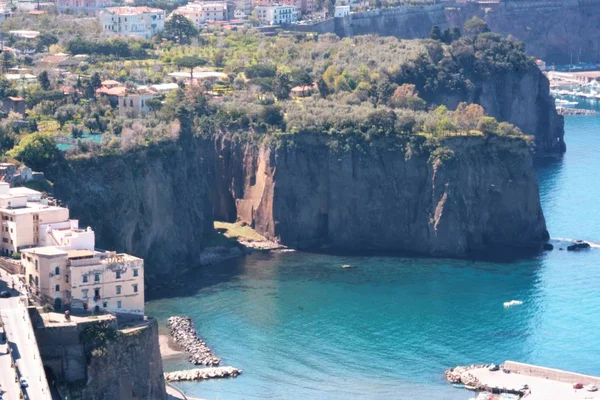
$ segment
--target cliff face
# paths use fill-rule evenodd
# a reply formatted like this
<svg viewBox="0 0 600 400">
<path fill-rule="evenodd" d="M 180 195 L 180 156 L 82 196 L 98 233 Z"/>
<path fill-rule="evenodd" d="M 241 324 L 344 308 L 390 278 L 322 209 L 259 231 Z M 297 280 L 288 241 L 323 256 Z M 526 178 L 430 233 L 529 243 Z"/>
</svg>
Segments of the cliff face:
<svg viewBox="0 0 600 400">
<path fill-rule="evenodd" d="M 223 176 L 232 182 L 229 193 L 236 206 L 238 218 L 250 224 L 263 234 L 285 244 L 302 248 L 312 248 L 326 246 L 355 250 L 378 249 L 419 252 L 428 254 L 463 255 L 473 250 L 482 250 L 495 245 L 530 245 L 548 238 L 528 149 L 524 142 L 505 139 L 466 138 L 449 140 L 445 146 L 455 154 L 445 159 L 426 154 L 415 154 L 411 148 L 394 148 L 390 143 L 382 142 L 364 152 L 356 150 L 340 153 L 330 151 L 332 144 L 321 138 L 302 137 L 293 140 L 293 144 L 276 149 L 249 145 L 233 146 L 224 139 L 218 143 L 219 151 L 225 151 L 232 162 Z"/>
<path fill-rule="evenodd" d="M 443 95 L 434 101 L 455 108 L 460 101 L 480 104 L 486 111 L 490 115 L 501 121 L 507 121 L 519 127 L 525 134 L 535 135 L 536 153 L 562 153 L 567 149 L 564 140 L 564 119 L 556 112 L 554 100 L 549 92 L 549 83 L 546 77 L 537 69 L 531 72 L 523 73 L 510 73 L 495 77 L 491 80 L 475 82 L 474 86 L 465 96 L 449 95 Z"/>
<path fill-rule="evenodd" d="M 108 344 L 106 356 L 99 357 L 93 357 L 87 369 L 87 382 L 82 391 L 81 400 L 166 400 L 167 398 L 163 374 L 162 360 L 160 354 L 158 340 L 158 323 L 152 319 L 147 326 L 123 331 L 116 341 Z"/>
<path fill-rule="evenodd" d="M 144 258 L 151 267 L 149 271 L 151 275 L 184 263 L 193 262 L 206 239 L 213 232 L 213 218 L 211 188 L 213 168 L 212 153 L 205 150 L 211 148 L 199 140 L 197 144 L 183 151 L 177 146 L 166 144 L 161 149 L 149 149 L 126 154 L 121 156 L 73 160 L 58 170 L 51 172 L 50 179 L 55 183 L 54 194 L 69 206 L 71 217 L 80 219 L 80 226 L 92 226 L 96 233 L 97 245 L 102 248 L 127 252 Z"/>
</svg>

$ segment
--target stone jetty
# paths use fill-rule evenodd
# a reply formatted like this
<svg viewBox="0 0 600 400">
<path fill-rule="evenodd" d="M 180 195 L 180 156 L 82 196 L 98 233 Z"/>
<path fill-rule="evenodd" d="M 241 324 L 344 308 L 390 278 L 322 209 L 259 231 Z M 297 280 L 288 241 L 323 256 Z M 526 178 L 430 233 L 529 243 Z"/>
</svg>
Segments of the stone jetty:
<svg viewBox="0 0 600 400">
<path fill-rule="evenodd" d="M 478 379 L 468 372 L 468 371 L 483 368 L 487 368 L 490 366 L 486 364 L 480 364 L 482 365 L 459 366 L 445 371 L 445 377 L 448 382 L 454 384 L 463 384 L 470 387 L 479 389 L 482 386 Z"/>
<path fill-rule="evenodd" d="M 165 380 L 169 382 L 184 381 L 194 381 L 212 379 L 236 377 L 242 373 L 242 370 L 232 367 L 216 367 L 210 368 L 195 369 L 163 373 Z"/>
<path fill-rule="evenodd" d="M 572 115 L 594 115 L 598 114 L 598 112 L 594 110 L 563 107 L 557 107 L 557 112 L 561 115 L 565 116 Z"/>
<path fill-rule="evenodd" d="M 189 361 L 196 365 L 215 366 L 219 364 L 221 360 L 212 354 L 211 349 L 198 337 L 191 318 L 186 316 L 173 316 L 168 319 L 167 324 L 170 330 L 170 333 L 173 338 L 174 342 L 181 346 L 188 355 Z"/>
</svg>

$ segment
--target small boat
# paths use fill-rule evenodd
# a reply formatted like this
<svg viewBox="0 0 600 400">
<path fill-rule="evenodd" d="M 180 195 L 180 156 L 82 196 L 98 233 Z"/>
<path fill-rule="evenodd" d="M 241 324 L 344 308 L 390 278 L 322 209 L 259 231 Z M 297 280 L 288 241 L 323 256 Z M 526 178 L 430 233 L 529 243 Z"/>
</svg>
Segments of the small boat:
<svg viewBox="0 0 600 400">
<path fill-rule="evenodd" d="M 468 390 L 476 391 L 477 389 L 477 387 L 469 385 L 464 385 L 464 388 Z"/>
<path fill-rule="evenodd" d="M 503 305 L 506 308 L 517 305 L 519 305 L 523 304 L 523 302 L 518 300 L 512 300 L 508 302 L 504 302 Z"/>
<path fill-rule="evenodd" d="M 346 264 L 345 264 L 341 266 L 342 268 L 347 269 L 353 268 L 352 265 Z"/>
<path fill-rule="evenodd" d="M 465 388 L 465 385 L 463 384 L 455 383 L 457 384 L 453 384 L 453 387 L 463 389 L 461 388 Z"/>
</svg>

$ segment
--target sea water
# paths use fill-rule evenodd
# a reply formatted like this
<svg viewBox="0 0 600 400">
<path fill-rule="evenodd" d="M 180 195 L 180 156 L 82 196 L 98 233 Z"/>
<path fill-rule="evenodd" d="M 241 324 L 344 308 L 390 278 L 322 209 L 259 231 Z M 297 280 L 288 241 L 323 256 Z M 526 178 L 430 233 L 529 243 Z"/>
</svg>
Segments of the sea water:
<svg viewBox="0 0 600 400">
<path fill-rule="evenodd" d="M 150 293 L 146 311 L 163 325 L 169 315 L 184 314 L 192 317 L 201 336 L 222 360 L 222 365 L 230 365 L 244 370 L 239 378 L 177 384 L 187 395 L 208 399 L 466 399 L 470 393 L 447 384 L 443 381 L 443 370 L 456 365 L 514 360 L 591 374 L 600 375 L 600 249 L 572 252 L 558 250 L 565 245 L 555 241 L 555 249 L 551 252 L 509 260 L 479 261 L 381 256 L 338 256 L 302 253 L 260 254 L 196 270 L 179 283 L 159 293 Z M 552 238 L 580 238 L 600 243 L 600 116 L 573 116 L 566 119 L 567 154 L 560 158 L 550 158 L 536 162 L 542 205 Z M 194 366 L 181 358 L 165 361 L 165 370 L 187 369 Z M 502 303 L 519 299 L 523 304 L 505 308 Z M 343 269 L 343 264 L 350 264 L 355 268 Z"/>
</svg>

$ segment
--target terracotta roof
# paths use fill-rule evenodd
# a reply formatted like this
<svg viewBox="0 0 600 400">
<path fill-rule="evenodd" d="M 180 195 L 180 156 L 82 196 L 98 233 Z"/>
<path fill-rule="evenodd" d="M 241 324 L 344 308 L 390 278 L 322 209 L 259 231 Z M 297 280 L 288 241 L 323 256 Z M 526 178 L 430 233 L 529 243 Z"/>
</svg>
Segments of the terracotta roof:
<svg viewBox="0 0 600 400">
<path fill-rule="evenodd" d="M 127 90 L 128 89 L 124 86 L 118 86 L 120 87 L 106 88 L 101 88 L 97 89 L 96 93 L 98 94 L 102 94 L 116 96 L 122 96 L 126 94 Z"/>
<path fill-rule="evenodd" d="M 121 85 L 121 83 L 117 81 L 113 80 L 104 80 L 106 81 L 102 81 L 101 83 L 103 86 L 116 85 Z"/>
<path fill-rule="evenodd" d="M 40 60 L 43 63 L 58 63 L 66 60 L 70 57 L 67 56 L 59 55 L 50 55 L 45 57 Z"/>
<path fill-rule="evenodd" d="M 33 15 L 41 15 L 46 13 L 45 11 L 41 10 L 30 10 L 28 13 L 28 14 Z"/>
</svg>

